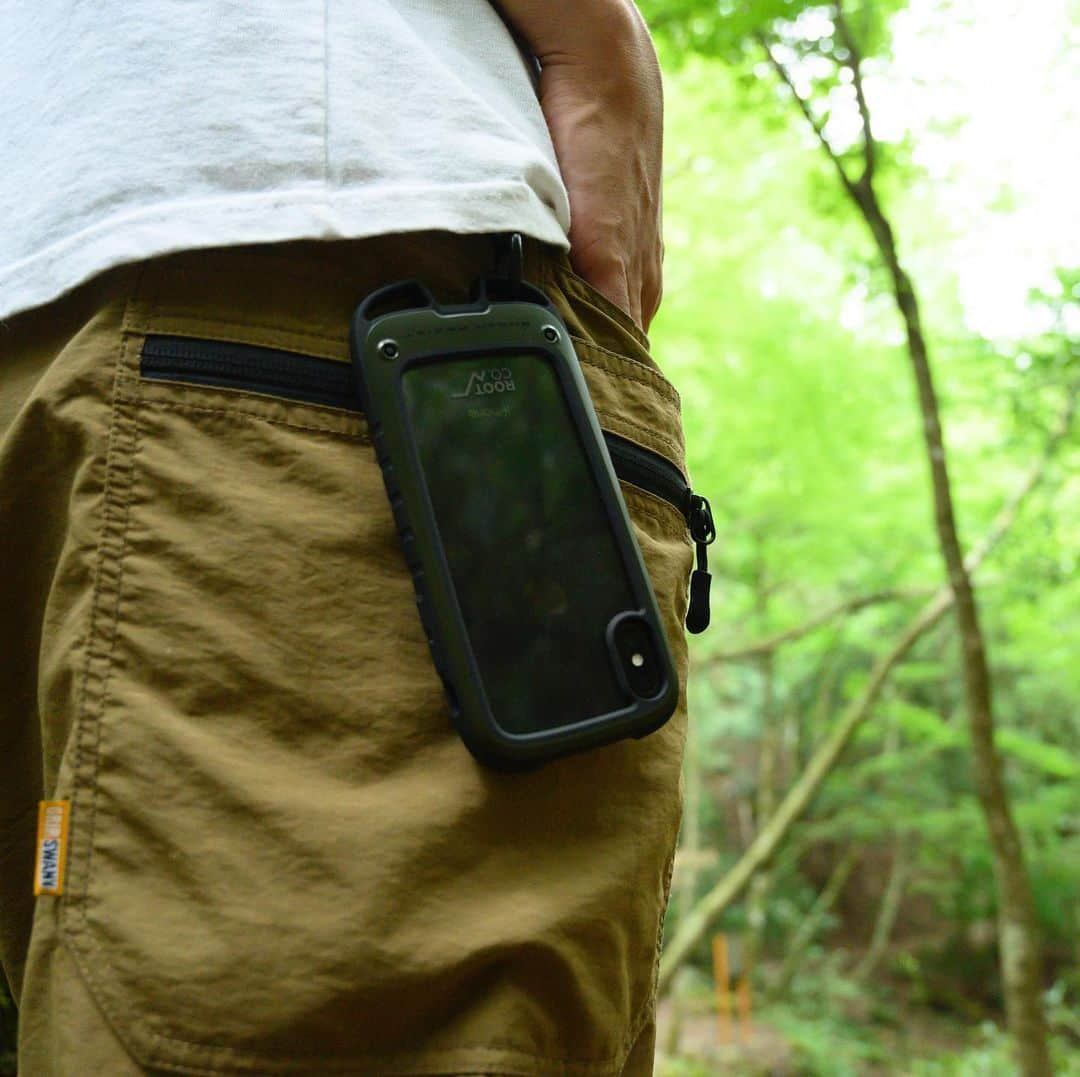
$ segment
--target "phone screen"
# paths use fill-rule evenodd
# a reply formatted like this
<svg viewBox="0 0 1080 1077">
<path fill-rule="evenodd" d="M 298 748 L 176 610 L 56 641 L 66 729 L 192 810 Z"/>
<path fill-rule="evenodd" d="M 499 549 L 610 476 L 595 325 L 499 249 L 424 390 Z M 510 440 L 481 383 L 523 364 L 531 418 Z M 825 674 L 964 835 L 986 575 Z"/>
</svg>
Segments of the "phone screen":
<svg viewBox="0 0 1080 1077">
<path fill-rule="evenodd" d="M 626 707 L 630 701 L 617 679 L 605 641 L 605 628 L 615 614 L 634 607 L 634 596 L 599 493 L 555 370 L 542 354 L 526 353 L 501 356 L 435 360 L 405 371 L 402 380 L 405 403 L 449 568 L 472 648 L 496 723 L 509 733 L 530 733 L 570 724 Z"/>
</svg>

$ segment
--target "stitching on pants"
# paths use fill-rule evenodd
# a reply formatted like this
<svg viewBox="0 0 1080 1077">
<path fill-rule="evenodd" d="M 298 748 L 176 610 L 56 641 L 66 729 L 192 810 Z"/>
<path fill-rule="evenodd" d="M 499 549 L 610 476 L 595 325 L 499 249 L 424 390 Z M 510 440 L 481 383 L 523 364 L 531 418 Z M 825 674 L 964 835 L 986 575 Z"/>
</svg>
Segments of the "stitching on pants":
<svg viewBox="0 0 1080 1077">
<path fill-rule="evenodd" d="M 647 335 L 633 320 L 630 315 L 578 274 L 572 267 L 556 260 L 552 265 L 552 273 L 560 287 L 565 291 L 569 291 L 617 324 L 634 339 L 644 350 L 649 351 L 650 345 Z M 611 307 L 610 312 L 605 304 Z"/>
<path fill-rule="evenodd" d="M 130 431 L 137 445 L 137 420 L 123 415 L 117 388 L 130 342 L 130 314 L 143 277 L 140 271 L 122 319 L 120 348 L 109 405 L 110 417 L 108 445 L 105 458 L 105 479 L 102 492 L 102 522 L 86 641 L 87 650 L 80 693 L 76 708 L 77 729 L 72 797 L 74 818 L 78 820 L 88 797 L 90 813 L 86 832 L 84 860 L 82 864 L 83 888 L 62 901 L 59 922 L 61 936 L 71 940 L 79 939 L 90 951 L 101 952 L 89 931 L 86 908 L 90 894 L 96 816 L 100 736 L 122 589 L 122 570 L 134 472 L 134 454 L 121 447 L 121 426 L 131 418 L 135 427 Z M 94 999 L 116 1029 L 123 1028 L 105 986 L 87 962 L 78 945 L 70 945 L 70 952 L 88 985 L 96 985 Z M 90 671 L 96 661 L 104 659 L 98 699 L 93 707 L 88 703 Z M 112 558 L 113 579 L 107 584 L 116 590 L 110 629 L 106 623 L 106 563 Z M 113 489 L 126 471 L 127 489 L 114 511 Z M 92 749 L 89 745 L 91 710 L 96 710 Z M 83 775 L 92 751 L 91 774 Z M 104 652 L 98 650 L 107 634 L 109 639 Z M 77 916 L 80 924 L 70 922 Z"/>
<path fill-rule="evenodd" d="M 671 450 L 675 460 L 682 458 L 683 452 L 681 446 L 668 436 L 617 413 L 609 412 L 605 409 L 601 409 L 603 413 L 609 416 L 609 423 L 613 426 L 617 424 L 638 432 L 664 445 Z"/>
<path fill-rule="evenodd" d="M 330 265 L 338 278 L 348 269 L 346 264 L 339 265 L 333 262 L 323 263 L 318 255 L 295 255 L 289 252 L 266 249 L 283 246 L 282 241 L 271 241 L 266 244 L 244 244 L 245 248 L 252 246 L 264 248 L 256 252 L 245 251 L 243 258 L 261 269 L 266 268 L 265 263 L 271 263 L 275 279 L 283 278 L 311 285 L 319 272 L 319 265 Z M 234 262 L 235 255 L 229 255 L 227 265 L 216 262 L 220 252 L 209 258 L 209 268 L 179 264 L 163 264 L 156 267 L 157 279 L 162 280 L 170 276 L 195 278 L 201 281 L 210 278 L 235 279 L 236 266 Z M 289 268 L 298 261 L 311 266 L 311 272 L 304 272 Z M 319 243 L 328 242 L 323 240 L 307 240 L 302 242 Z M 368 240 L 380 237 L 363 237 Z M 358 242 L 353 239 L 344 242 Z"/>
<path fill-rule="evenodd" d="M 87 699 L 91 668 L 96 657 L 94 644 L 102 609 L 103 579 L 113 521 L 113 491 L 120 453 L 117 408 L 118 384 L 128 345 L 128 326 L 133 304 L 145 271 L 145 264 L 140 270 L 126 304 L 121 325 L 121 340 L 114 373 L 112 392 L 108 403 L 109 421 L 106 450 L 103 464 L 105 472 L 101 497 L 102 503 L 101 535 L 96 553 L 91 604 L 85 638 L 86 650 L 76 708 L 76 732 L 72 798 L 74 820 L 78 820 L 79 808 L 84 798 L 82 774 L 87 753 L 86 743 L 88 722 Z M 60 906 L 65 914 L 73 901 L 76 906 L 84 906 L 87 895 L 85 887 L 81 895 L 77 889 Z M 67 915 L 61 915 L 61 926 L 66 927 Z"/>
<path fill-rule="evenodd" d="M 449 1077 L 450 1072 L 437 1062 L 423 1061 L 418 1069 L 416 1063 L 409 1064 L 409 1057 L 419 1057 L 420 1059 L 449 1055 L 453 1056 L 463 1051 L 480 1054 L 502 1055 L 512 1053 L 532 1067 L 534 1065 L 542 1067 L 535 1072 L 542 1077 L 549 1077 L 551 1071 L 545 1067 L 555 1064 L 580 1073 L 581 1077 L 617 1077 L 617 1072 L 610 1068 L 618 1064 L 620 1069 L 652 1011 L 647 1007 L 626 1049 L 609 1058 L 595 1061 L 564 1059 L 556 1056 L 540 1055 L 524 1052 L 514 1046 L 506 1050 L 491 1045 L 499 1041 L 486 1041 L 484 1044 L 461 1044 L 452 1048 L 423 1052 L 419 1056 L 367 1054 L 342 1059 L 320 1059 L 317 1057 L 290 1057 L 274 1060 L 274 1072 L 284 1074 L 290 1071 L 279 1067 L 292 1067 L 298 1064 L 317 1068 L 321 1073 L 346 1077 L 356 1073 L 355 1065 L 366 1061 L 401 1060 L 398 1064 L 406 1068 L 398 1072 L 432 1077 Z M 151 1070 L 216 1077 L 225 1072 L 215 1066 L 205 1066 L 197 1063 L 176 1063 L 154 1059 Z M 470 1062 L 469 1073 L 489 1073 L 492 1077 L 503 1077 L 507 1065 L 513 1062 L 494 1061 L 488 1064 L 481 1063 L 486 1068 L 481 1071 L 474 1070 L 475 1062 Z M 184 1041 L 171 1040 L 166 1037 L 156 1037 L 183 1047 L 204 1045 L 189 1045 Z M 502 1068 L 488 1070 L 487 1065 L 497 1065 Z"/>
<path fill-rule="evenodd" d="M 108 702 L 108 686 L 113 664 L 113 656 L 123 594 L 123 564 L 127 551 L 127 530 L 134 487 L 134 471 L 139 441 L 139 426 L 136 412 L 133 416 L 132 448 L 128 468 L 128 485 L 122 506 L 122 522 L 119 537 L 120 546 L 116 554 L 115 597 L 107 650 L 99 656 L 104 662 L 97 713 L 93 751 L 93 770 L 90 780 L 90 812 L 83 898 L 79 911 L 82 922 L 80 932 L 87 947 L 100 955 L 102 965 L 111 972 L 113 968 L 108 955 L 89 931 L 86 906 L 93 880 L 93 858 L 97 816 L 101 733 Z M 126 1025 L 113 1006 L 108 987 L 84 961 L 76 948 L 75 953 L 79 967 L 89 983 L 99 986 L 93 997 L 114 1026 L 120 1039 L 124 1041 L 125 1037 L 120 1031 Z M 139 1022 L 132 1020 L 127 1024 L 137 1028 Z"/>
<path fill-rule="evenodd" d="M 624 480 L 620 480 L 635 502 L 631 510 L 631 517 L 641 516 L 655 524 L 669 537 L 685 540 L 690 545 L 689 533 L 684 518 L 670 503 L 646 490 Z"/>
<path fill-rule="evenodd" d="M 343 336 L 334 336 L 281 326 L 215 316 L 208 318 L 205 310 L 169 306 L 163 309 L 156 301 L 148 310 L 146 321 L 146 332 L 154 332 L 154 325 L 172 319 L 193 319 L 203 324 L 235 326 L 250 330 L 259 330 L 273 334 L 289 335 L 322 341 L 342 346 L 347 345 L 347 338 Z M 344 366 L 346 360 L 341 360 Z"/>
<path fill-rule="evenodd" d="M 660 374 L 644 364 L 584 337 L 572 335 L 573 340 L 599 353 L 597 356 L 583 359 L 617 377 L 642 384 L 660 393 L 681 412 L 681 399 L 676 389 Z M 631 364 L 640 371 L 641 375 L 620 369 L 622 364 Z"/>
<path fill-rule="evenodd" d="M 642 432 L 657 440 L 667 443 L 681 455 L 681 448 L 678 442 L 671 436 L 643 423 L 630 418 L 621 413 L 602 408 L 598 410 L 604 412 L 625 426 Z"/>
<path fill-rule="evenodd" d="M 116 557 L 115 596 L 108 649 L 103 656 L 104 661 L 95 738 L 93 788 L 91 800 L 90 837 L 86 869 L 86 892 L 90 890 L 93 881 L 94 847 L 98 800 L 101 732 L 109 700 L 109 684 L 113 667 L 113 654 L 118 634 L 118 628 L 123 595 L 124 563 L 128 550 L 128 529 L 141 436 L 138 408 L 134 406 L 132 418 L 132 437 L 128 473 L 128 483 L 122 507 L 122 527 L 118 536 L 119 546 Z"/>
<path fill-rule="evenodd" d="M 589 338 L 571 334 L 572 338 L 593 348 L 622 365 L 630 364 L 648 379 L 642 383 L 658 390 L 681 411 L 681 400 L 678 390 L 659 369 L 632 357 L 624 355 Z M 563 286 L 558 264 L 548 258 L 541 264 L 539 275 L 542 281 L 570 298 Z M 637 381 L 642 379 L 619 369 L 614 363 L 609 368 L 599 361 L 595 364 L 616 375 Z M 588 295 L 580 297 L 589 305 L 595 307 Z M 650 348 L 643 343 L 639 342 L 646 352 L 650 352 Z"/>
</svg>

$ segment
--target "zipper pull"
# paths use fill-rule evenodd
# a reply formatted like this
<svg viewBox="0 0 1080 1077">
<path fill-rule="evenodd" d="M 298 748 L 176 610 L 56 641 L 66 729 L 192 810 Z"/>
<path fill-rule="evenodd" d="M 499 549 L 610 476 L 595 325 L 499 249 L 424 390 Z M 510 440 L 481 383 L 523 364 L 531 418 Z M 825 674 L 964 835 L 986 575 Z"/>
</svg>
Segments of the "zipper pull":
<svg viewBox="0 0 1080 1077">
<path fill-rule="evenodd" d="M 711 580 L 707 562 L 707 547 L 716 539 L 716 530 L 709 503 L 705 497 L 691 493 L 688 517 L 691 536 L 696 545 L 696 567 L 691 575 L 689 603 L 686 618 L 686 629 L 694 634 L 702 633 L 710 624 L 710 613 L 709 596 Z"/>
</svg>

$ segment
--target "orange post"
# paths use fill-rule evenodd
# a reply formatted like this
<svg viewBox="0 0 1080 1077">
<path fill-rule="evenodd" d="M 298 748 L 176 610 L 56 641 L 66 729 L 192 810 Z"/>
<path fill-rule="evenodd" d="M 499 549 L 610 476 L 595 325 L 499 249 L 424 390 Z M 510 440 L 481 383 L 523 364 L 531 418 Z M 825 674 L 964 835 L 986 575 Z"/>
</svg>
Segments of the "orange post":
<svg viewBox="0 0 1080 1077">
<path fill-rule="evenodd" d="M 732 1011 L 729 978 L 728 946 L 726 935 L 720 934 L 713 937 L 713 967 L 717 998 L 718 1023 L 720 1044 L 726 1046 L 731 1043 L 732 1037 L 731 1019 Z"/>
<path fill-rule="evenodd" d="M 752 1035 L 751 1012 L 751 997 L 749 969 L 745 969 L 739 977 L 736 984 L 736 997 L 741 1041 L 745 1043 L 749 1041 Z"/>
</svg>

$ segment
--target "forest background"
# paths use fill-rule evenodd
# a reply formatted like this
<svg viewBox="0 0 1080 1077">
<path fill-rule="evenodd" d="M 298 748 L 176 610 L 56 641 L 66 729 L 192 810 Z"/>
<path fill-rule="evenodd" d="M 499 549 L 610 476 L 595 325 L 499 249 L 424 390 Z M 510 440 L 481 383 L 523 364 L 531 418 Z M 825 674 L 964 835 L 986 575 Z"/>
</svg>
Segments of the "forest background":
<svg viewBox="0 0 1080 1077">
<path fill-rule="evenodd" d="M 661 964 L 660 1074 L 1080 1074 L 1080 481 L 1073 411 L 1080 370 L 1080 6 L 1073 0 L 854 0 L 824 5 L 795 0 L 649 0 L 641 6 L 658 42 L 666 83 L 665 300 L 651 333 L 656 357 L 681 390 L 693 487 L 709 496 L 716 525 L 712 627 L 692 640 L 686 805 Z M 716 975 L 726 960 L 733 996 Z"/>
<path fill-rule="evenodd" d="M 713 625 L 693 641 L 685 814 L 665 929 L 658 1052 L 659 1077 L 729 1074 L 1080 1074 L 1080 439 L 1072 414 L 1080 373 L 1080 6 L 1078 0 L 866 0 L 824 5 L 792 0 L 641 0 L 665 69 L 665 300 L 650 334 L 656 358 L 681 391 L 691 479 L 711 502 L 718 536 L 710 551 Z M 0 1073 L 13 1072 L 14 1011 L 0 997 Z M 717 988 L 717 960 L 727 957 L 733 994 Z"/>
</svg>

